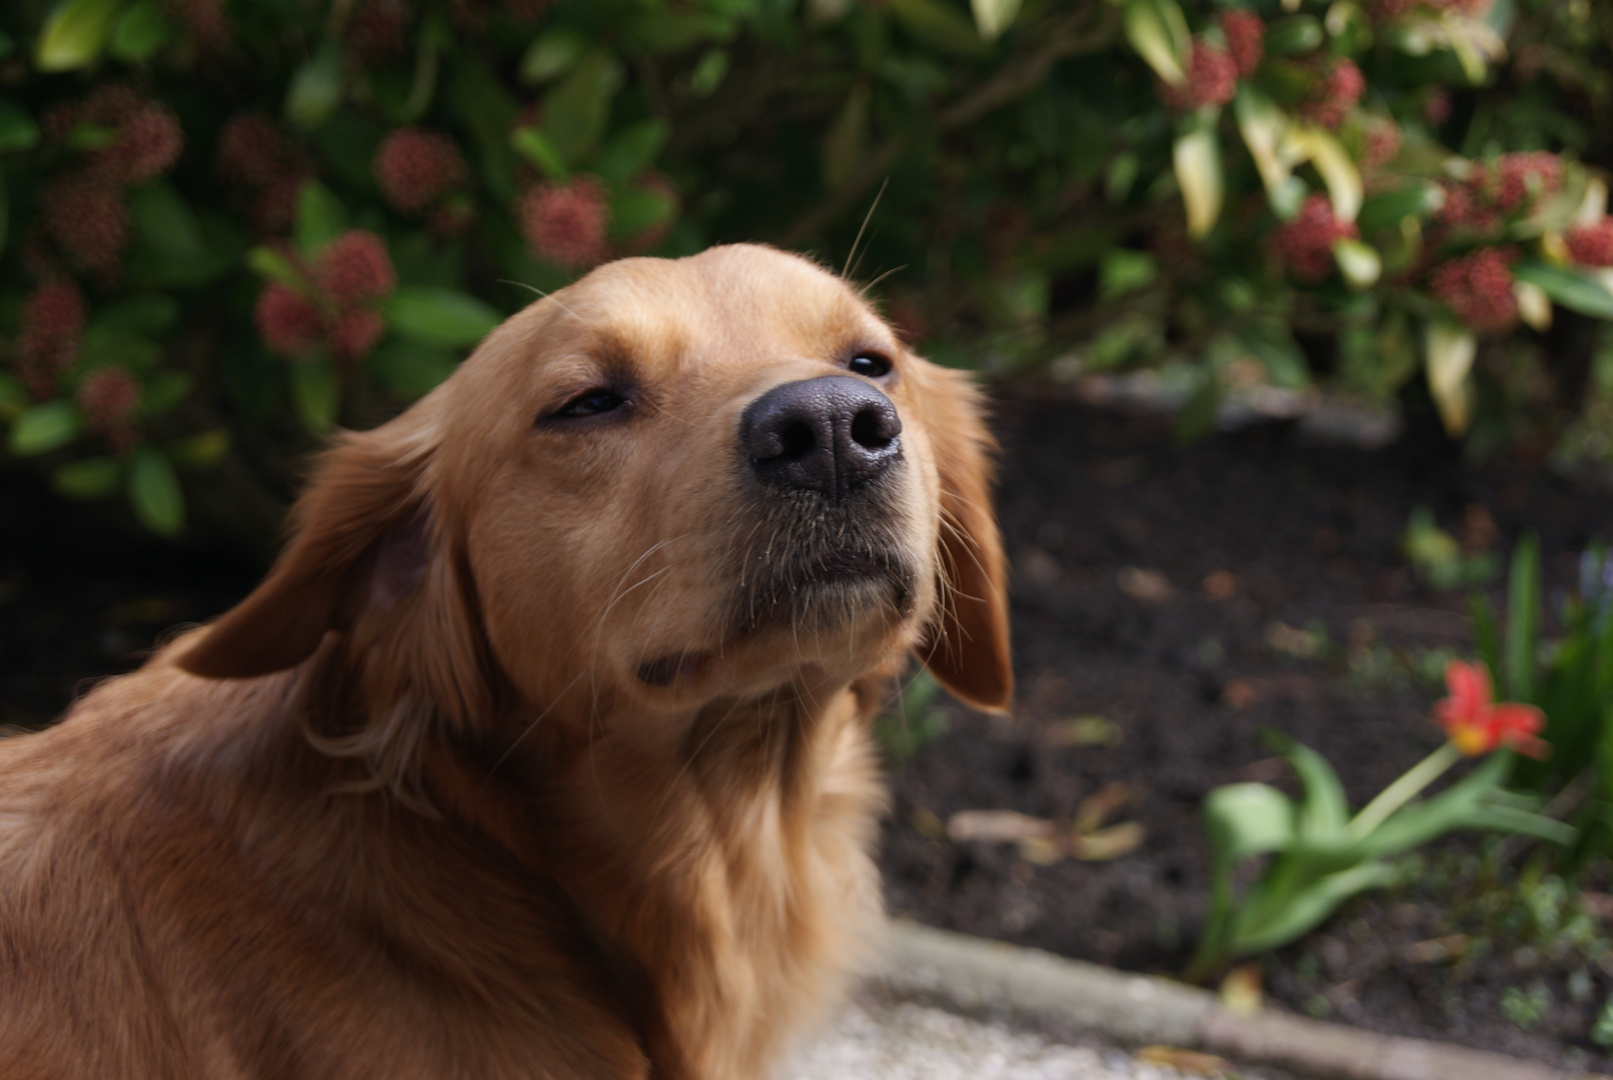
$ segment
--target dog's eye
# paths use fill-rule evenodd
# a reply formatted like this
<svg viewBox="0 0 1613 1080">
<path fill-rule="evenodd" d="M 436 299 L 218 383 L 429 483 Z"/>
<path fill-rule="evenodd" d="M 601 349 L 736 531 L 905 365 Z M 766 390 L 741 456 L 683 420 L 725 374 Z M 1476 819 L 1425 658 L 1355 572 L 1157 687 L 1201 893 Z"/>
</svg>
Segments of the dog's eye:
<svg viewBox="0 0 1613 1080">
<path fill-rule="evenodd" d="M 861 353 L 852 358 L 847 366 L 851 373 L 871 378 L 879 378 L 891 372 L 892 364 L 888 359 L 880 355 L 871 353 Z"/>
<path fill-rule="evenodd" d="M 556 412 L 556 417 L 587 417 L 615 411 L 625 405 L 628 401 L 620 394 L 610 389 L 594 389 L 586 392 L 571 400 Z"/>
</svg>

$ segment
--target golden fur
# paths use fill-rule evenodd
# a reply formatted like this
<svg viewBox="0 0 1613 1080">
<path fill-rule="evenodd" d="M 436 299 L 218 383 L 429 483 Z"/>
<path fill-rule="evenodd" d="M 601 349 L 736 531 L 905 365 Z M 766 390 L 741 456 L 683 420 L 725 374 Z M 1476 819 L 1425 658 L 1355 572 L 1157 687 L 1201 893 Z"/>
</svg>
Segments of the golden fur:
<svg viewBox="0 0 1613 1080">
<path fill-rule="evenodd" d="M 966 379 L 911 355 L 852 289 L 806 261 L 765 248 L 736 245 L 678 261 L 631 259 L 609 265 L 507 320 L 442 386 L 382 428 L 345 436 L 324 457 L 296 510 L 289 547 L 259 589 L 215 623 L 177 638 L 135 673 L 100 684 L 49 731 L 0 741 L 0 1078 L 81 1078 L 754 1078 L 830 1002 L 874 941 L 881 906 L 870 848 L 881 800 L 867 727 L 882 687 L 914 650 L 947 687 L 980 707 L 1003 708 L 1010 694 L 1001 547 L 989 510 L 988 438 Z M 902 417 L 901 456 L 875 513 L 843 521 L 780 508 L 758 493 L 735 436 L 744 407 L 774 386 L 838 372 L 868 349 L 896 364 L 878 383 Z M 842 580 L 811 566 L 850 531 L 902 571 L 877 580 Z M 599 385 L 622 391 L 631 407 L 575 421 L 556 412 Z"/>
</svg>

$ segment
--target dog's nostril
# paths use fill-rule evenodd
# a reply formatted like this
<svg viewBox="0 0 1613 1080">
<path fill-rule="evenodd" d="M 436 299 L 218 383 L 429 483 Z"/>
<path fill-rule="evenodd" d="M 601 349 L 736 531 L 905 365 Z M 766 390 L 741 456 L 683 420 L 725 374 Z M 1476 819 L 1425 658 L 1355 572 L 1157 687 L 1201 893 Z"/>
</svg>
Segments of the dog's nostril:
<svg viewBox="0 0 1613 1080">
<path fill-rule="evenodd" d="M 895 435 L 888 410 L 875 406 L 870 406 L 857 412 L 853 418 L 850 428 L 851 439 L 857 444 L 871 450 L 883 449 L 888 446 Z"/>
<path fill-rule="evenodd" d="M 808 456 L 817 447 L 817 440 L 813 428 L 807 422 L 798 420 L 787 424 L 779 431 L 778 436 L 781 448 L 778 457 L 786 461 L 798 461 Z"/>
</svg>

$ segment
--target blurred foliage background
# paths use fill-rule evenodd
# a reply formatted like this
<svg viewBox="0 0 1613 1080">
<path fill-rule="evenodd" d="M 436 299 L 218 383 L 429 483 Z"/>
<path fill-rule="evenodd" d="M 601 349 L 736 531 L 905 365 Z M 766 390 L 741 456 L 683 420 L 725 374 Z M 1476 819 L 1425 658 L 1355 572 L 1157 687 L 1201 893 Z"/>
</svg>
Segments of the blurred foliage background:
<svg viewBox="0 0 1613 1080">
<path fill-rule="evenodd" d="M 1002 377 L 1037 370 L 1065 379 L 1146 368 L 1184 397 L 1183 432 L 1205 427 L 1227 395 L 1331 393 L 1380 409 L 1432 407 L 1447 431 L 1480 452 L 1509 447 L 1597 469 L 1613 460 L 1613 235 L 1604 170 L 1613 154 L 1613 6 L 1580 0 L 601 0 L 13 0 L 0 11 L 0 405 L 10 455 L 46 471 L 63 496 L 96 500 L 162 534 L 202 531 L 266 549 L 302 458 L 333 425 L 369 426 L 436 385 L 497 320 L 602 261 L 626 254 L 686 255 L 716 242 L 760 239 L 841 264 L 882 187 L 851 270 L 910 341 L 935 359 Z"/>
</svg>

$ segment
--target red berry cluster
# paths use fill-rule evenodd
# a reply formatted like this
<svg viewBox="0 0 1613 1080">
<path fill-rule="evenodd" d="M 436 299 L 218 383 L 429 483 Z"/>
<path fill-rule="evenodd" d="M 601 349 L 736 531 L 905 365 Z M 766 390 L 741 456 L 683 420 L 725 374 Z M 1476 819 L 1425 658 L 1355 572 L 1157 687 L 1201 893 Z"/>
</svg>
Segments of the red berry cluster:
<svg viewBox="0 0 1613 1080">
<path fill-rule="evenodd" d="M 37 287 L 24 299 L 17 350 L 18 374 L 35 398 L 46 399 L 55 396 L 62 376 L 78 358 L 86 319 L 85 301 L 77 286 L 72 280 L 64 278 Z"/>
<path fill-rule="evenodd" d="M 608 253 L 606 230 L 609 214 L 604 187 L 596 177 L 582 175 L 565 184 L 541 184 L 526 192 L 516 209 L 523 235 L 532 251 L 541 258 L 567 269 L 588 268 L 604 260 Z"/>
<path fill-rule="evenodd" d="M 1401 128 L 1391 119 L 1383 119 L 1368 124 L 1364 132 L 1362 158 L 1363 167 L 1369 171 L 1380 169 L 1398 156 L 1403 138 Z"/>
<path fill-rule="evenodd" d="M 1613 218 L 1603 217 L 1593 225 L 1572 229 L 1564 238 L 1570 255 L 1576 263 L 1587 266 L 1602 267 L 1613 266 Z"/>
<path fill-rule="evenodd" d="M 1434 268 L 1429 277 L 1430 288 L 1436 298 L 1446 305 L 1465 323 L 1480 333 L 1498 333 L 1510 329 L 1516 322 L 1518 313 L 1513 277 L 1508 267 L 1517 254 L 1509 249 L 1484 248 L 1463 256 L 1449 260 Z"/>
<path fill-rule="evenodd" d="M 340 362 L 352 365 L 368 353 L 386 332 L 384 322 L 375 305 L 396 288 L 395 270 L 381 238 L 364 230 L 348 230 L 317 254 L 301 288 L 279 282 L 268 285 L 260 295 L 253 316 L 260 336 L 271 351 L 290 359 L 298 359 L 326 345 Z"/>
<path fill-rule="evenodd" d="M 1404 15 L 1419 7 L 1437 13 L 1447 12 L 1472 17 L 1479 15 L 1492 4 L 1492 0 L 1374 0 L 1371 6 L 1372 15 L 1379 21 L 1389 21 Z"/>
<path fill-rule="evenodd" d="M 383 196 L 396 211 L 411 215 L 420 214 L 466 183 L 467 171 L 464 160 L 456 144 L 447 136 L 410 127 L 395 130 L 382 143 L 375 157 L 373 168 Z"/>
<path fill-rule="evenodd" d="M 410 6 L 402 0 L 364 0 L 353 13 L 347 24 L 345 41 L 360 61 L 372 63 L 383 62 L 404 56 L 408 52 L 409 42 L 408 33 L 413 16 Z"/>
<path fill-rule="evenodd" d="M 214 48 L 226 42 L 229 35 L 229 27 L 223 8 L 223 0 L 167 0 L 165 6 L 187 26 L 198 42 Z"/>
<path fill-rule="evenodd" d="M 1222 15 L 1220 23 L 1238 78 L 1246 78 L 1256 70 L 1263 58 L 1265 25 L 1259 16 L 1251 12 L 1240 10 L 1230 10 Z"/>
<path fill-rule="evenodd" d="M 1199 37 L 1195 37 L 1192 43 L 1186 82 L 1179 87 L 1161 83 L 1160 98 L 1168 108 L 1186 111 L 1205 107 L 1222 105 L 1231 100 L 1237 88 L 1238 69 L 1232 55 Z"/>
<path fill-rule="evenodd" d="M 121 367 L 106 367 L 93 372 L 79 386 L 77 398 L 92 430 L 102 437 L 115 453 L 127 453 L 135 443 L 135 415 L 140 402 L 140 387 L 131 374 Z"/>
<path fill-rule="evenodd" d="M 1279 228 L 1273 238 L 1273 249 L 1297 279 L 1312 283 L 1323 281 L 1332 271 L 1334 263 L 1332 249 L 1337 240 L 1358 238 L 1358 230 L 1354 222 L 1341 222 L 1335 217 L 1331 202 L 1326 195 L 1316 193 L 1309 196 L 1294 219 Z"/>
<path fill-rule="evenodd" d="M 217 167 L 222 176 L 243 190 L 254 225 L 264 234 L 282 234 L 289 230 L 295 218 L 298 193 L 303 183 L 312 173 L 307 157 L 293 139 L 273 119 L 257 114 L 237 114 L 226 123 L 220 135 L 217 152 Z"/>
<path fill-rule="evenodd" d="M 1555 155 L 1545 152 L 1504 154 L 1491 164 L 1474 163 L 1463 181 L 1442 181 L 1445 201 L 1435 218 L 1442 224 L 1453 228 L 1482 233 L 1498 229 L 1504 216 L 1529 210 L 1537 198 L 1561 190 L 1562 163 Z"/>
<path fill-rule="evenodd" d="M 56 140 L 65 141 L 77 131 L 95 132 L 94 145 L 65 173 L 46 186 L 43 198 L 43 223 L 46 232 L 74 266 L 104 274 L 111 273 L 128 242 L 130 223 L 123 195 L 124 189 L 153 179 L 170 169 L 183 149 L 183 136 L 174 114 L 160 104 L 143 99 L 126 87 L 114 85 L 100 88 L 81 101 L 65 103 L 50 110 L 43 119 L 46 131 Z"/>
<path fill-rule="evenodd" d="M 1325 128 L 1336 130 L 1359 101 L 1365 89 L 1365 80 L 1358 66 L 1349 58 L 1336 58 L 1314 86 L 1310 98 L 1300 108 L 1301 114 Z"/>
</svg>

